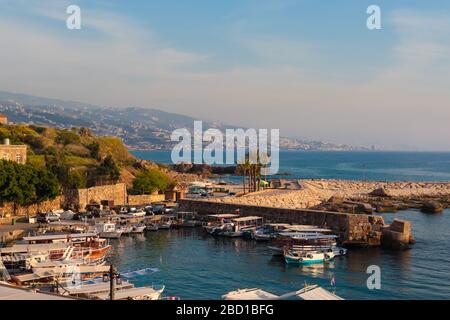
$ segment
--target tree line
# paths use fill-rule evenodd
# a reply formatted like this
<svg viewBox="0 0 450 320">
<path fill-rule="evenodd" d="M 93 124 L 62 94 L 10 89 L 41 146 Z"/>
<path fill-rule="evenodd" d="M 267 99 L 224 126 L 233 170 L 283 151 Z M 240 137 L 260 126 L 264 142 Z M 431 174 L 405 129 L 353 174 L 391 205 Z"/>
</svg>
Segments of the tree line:
<svg viewBox="0 0 450 320">
<path fill-rule="evenodd" d="M 56 176 L 52 172 L 45 168 L 38 168 L 28 164 L 24 165 L 9 161 L 2 160 L 0 163 L 0 202 L 4 203 L 9 202 L 13 202 L 15 211 L 17 205 L 23 205 L 25 206 L 42 202 L 48 200 L 54 200 L 60 193 L 61 187 Z"/>
</svg>

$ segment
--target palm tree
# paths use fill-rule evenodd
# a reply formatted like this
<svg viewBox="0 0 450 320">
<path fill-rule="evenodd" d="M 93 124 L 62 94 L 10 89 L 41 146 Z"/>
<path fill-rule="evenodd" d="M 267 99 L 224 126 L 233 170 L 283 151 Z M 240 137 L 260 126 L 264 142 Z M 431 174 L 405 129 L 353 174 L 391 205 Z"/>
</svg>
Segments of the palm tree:
<svg viewBox="0 0 450 320">
<path fill-rule="evenodd" d="M 248 159 L 248 158 L 246 155 L 244 162 L 238 165 L 238 170 L 242 173 L 243 177 L 243 189 L 244 195 L 246 192 L 246 176 L 248 171 L 250 175 L 250 165 Z M 250 193 L 250 183 L 248 189 Z"/>
</svg>

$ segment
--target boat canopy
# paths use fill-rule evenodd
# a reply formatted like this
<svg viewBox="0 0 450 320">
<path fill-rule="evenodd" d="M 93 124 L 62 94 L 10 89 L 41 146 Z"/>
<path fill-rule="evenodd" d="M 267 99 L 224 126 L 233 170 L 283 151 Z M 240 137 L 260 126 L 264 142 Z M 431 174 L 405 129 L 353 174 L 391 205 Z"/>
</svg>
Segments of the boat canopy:
<svg viewBox="0 0 450 320">
<path fill-rule="evenodd" d="M 72 234 L 54 234 L 48 235 L 32 236 L 24 237 L 23 240 L 26 241 L 30 242 L 37 241 L 48 241 L 55 240 L 72 239 L 76 239 L 93 237 L 97 237 L 99 235 L 96 233 L 74 233 Z"/>
<path fill-rule="evenodd" d="M 223 299 L 228 300 L 273 300 L 278 298 L 278 296 L 264 290 L 256 288 L 253 288 L 249 289 L 239 289 L 235 291 L 230 292 L 222 296 Z"/>
<path fill-rule="evenodd" d="M 58 295 L 47 293 L 43 293 L 34 291 L 34 290 L 16 287 L 5 284 L 0 284 L 0 300 L 72 300 L 75 298 L 60 296 L 62 295 Z"/>
<path fill-rule="evenodd" d="M 271 293 L 258 288 L 246 289 L 239 289 L 235 291 L 232 291 L 222 296 L 223 299 L 228 300 L 281 300 L 290 298 L 296 296 L 304 300 L 344 300 L 344 299 L 332 293 L 327 290 L 316 285 L 311 285 L 297 291 L 287 293 L 280 296 Z"/>
<path fill-rule="evenodd" d="M 257 220 L 261 220 L 264 218 L 257 216 L 244 216 L 246 217 L 241 217 L 232 219 L 233 222 L 244 222 Z"/>
<path fill-rule="evenodd" d="M 162 292 L 165 289 L 163 288 L 160 290 L 156 290 L 150 287 L 133 287 L 135 288 L 123 289 L 114 292 L 114 299 L 117 300 L 131 299 L 143 297 L 149 296 L 147 297 L 157 298 Z M 99 299 L 104 300 L 109 299 L 111 293 L 107 292 L 103 293 L 95 294 L 93 295 Z"/>
<path fill-rule="evenodd" d="M 106 292 L 109 293 L 110 291 L 110 282 L 101 282 L 99 283 L 85 284 L 72 286 L 68 287 L 64 287 L 65 291 L 67 291 L 69 295 L 81 295 L 98 294 Z M 118 290 L 133 288 L 133 284 L 123 280 L 121 284 L 115 284 L 115 289 Z"/>
<path fill-rule="evenodd" d="M 303 299 L 304 300 L 344 300 L 344 299 L 317 285 L 313 285 L 300 290 L 297 292 L 297 296 Z"/>
<path fill-rule="evenodd" d="M 282 236 L 294 238 L 316 239 L 335 239 L 339 237 L 335 235 L 327 235 L 318 233 L 298 232 L 279 232 L 278 234 Z"/>
<path fill-rule="evenodd" d="M 295 232 L 295 231 L 302 232 L 308 231 L 313 232 L 325 232 L 323 233 L 331 232 L 332 230 L 327 228 L 317 227 L 319 226 L 305 225 L 291 225 L 286 228 L 287 230 Z"/>
<path fill-rule="evenodd" d="M 240 216 L 236 214 L 214 214 L 212 215 L 208 215 L 208 217 L 222 219 L 232 218 L 236 218 Z"/>
<path fill-rule="evenodd" d="M 23 253 L 46 252 L 58 250 L 65 250 L 69 245 L 70 244 L 62 243 L 51 243 L 47 244 L 17 244 L 10 247 L 0 248 L 0 255 Z"/>
</svg>

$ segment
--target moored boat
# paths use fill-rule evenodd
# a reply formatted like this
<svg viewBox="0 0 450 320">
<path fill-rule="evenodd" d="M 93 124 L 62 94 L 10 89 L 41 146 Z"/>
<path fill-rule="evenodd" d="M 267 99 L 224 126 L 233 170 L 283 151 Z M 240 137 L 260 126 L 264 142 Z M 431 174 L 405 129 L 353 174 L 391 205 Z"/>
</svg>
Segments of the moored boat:
<svg viewBox="0 0 450 320">
<path fill-rule="evenodd" d="M 329 261 L 333 259 L 334 255 L 333 253 L 327 253 L 316 251 L 298 252 L 300 251 L 287 250 L 284 254 L 284 259 L 287 264 L 301 264 L 299 265 L 312 264 L 321 263 Z"/>
<path fill-rule="evenodd" d="M 116 224 L 112 223 L 100 223 L 95 225 L 95 229 L 99 232 L 99 236 L 102 238 L 111 239 L 118 239 L 122 236 L 123 230 L 119 228 L 116 228 Z"/>
<path fill-rule="evenodd" d="M 148 231 L 158 231 L 159 227 L 158 224 L 154 223 L 148 223 L 146 226 L 145 230 Z"/>
<path fill-rule="evenodd" d="M 140 224 L 132 226 L 132 228 L 131 233 L 136 234 L 143 233 L 146 228 L 146 225 L 142 224 Z"/>
</svg>

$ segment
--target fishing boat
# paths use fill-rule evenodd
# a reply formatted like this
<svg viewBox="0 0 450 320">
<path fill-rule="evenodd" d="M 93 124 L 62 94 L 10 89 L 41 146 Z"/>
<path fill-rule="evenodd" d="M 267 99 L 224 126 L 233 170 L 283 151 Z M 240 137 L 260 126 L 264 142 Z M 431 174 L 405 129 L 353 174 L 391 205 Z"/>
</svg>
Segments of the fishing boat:
<svg viewBox="0 0 450 320">
<path fill-rule="evenodd" d="M 146 226 L 145 230 L 148 231 L 158 231 L 159 227 L 158 224 L 154 223 L 148 223 Z"/>
<path fill-rule="evenodd" d="M 119 239 L 123 233 L 123 229 L 119 228 L 117 228 L 115 223 L 112 223 L 106 222 L 104 223 L 99 223 L 95 225 L 95 229 L 99 232 L 99 236 L 102 238 L 113 239 Z"/>
<path fill-rule="evenodd" d="M 49 234 L 25 237 L 21 240 L 21 244 L 16 244 L 10 247 L 0 249 L 0 255 L 14 255 L 28 253 L 33 254 L 40 253 L 44 253 L 48 254 L 50 260 L 70 259 L 86 259 L 92 261 L 102 260 L 110 250 L 111 248 L 107 240 L 99 238 L 99 233 L 96 232 L 92 233 L 68 234 Z"/>
<path fill-rule="evenodd" d="M 162 215 L 160 220 L 158 223 L 159 230 L 160 229 L 165 230 L 169 229 L 173 226 L 176 225 L 176 217 L 172 215 Z"/>
<path fill-rule="evenodd" d="M 131 233 L 134 234 L 138 234 L 143 233 L 146 228 L 146 225 L 142 224 L 136 224 L 138 225 L 133 225 L 132 228 Z"/>
<path fill-rule="evenodd" d="M 257 241 L 269 241 L 275 238 L 278 232 L 283 231 L 281 230 L 285 230 L 291 225 L 278 223 L 279 224 L 273 223 L 275 224 L 266 224 L 261 227 L 258 228 L 252 232 L 251 237 L 253 239 Z"/>
<path fill-rule="evenodd" d="M 128 235 L 132 233 L 133 227 L 132 225 L 122 225 L 115 228 L 123 234 L 121 235 Z"/>
<path fill-rule="evenodd" d="M 231 219 L 231 223 L 227 224 L 227 225 L 222 232 L 221 235 L 229 237 L 242 237 L 246 233 L 251 234 L 256 228 L 262 224 L 262 217 L 254 216 L 248 216 L 244 217 L 240 217 Z"/>
<path fill-rule="evenodd" d="M 75 277 L 77 281 L 82 281 L 102 276 L 102 275 L 109 272 L 110 266 L 103 265 L 87 265 L 83 262 L 76 262 L 72 261 L 66 262 L 44 262 L 33 267 L 31 271 L 24 273 L 15 275 L 11 275 L 11 280 L 16 283 L 22 286 L 29 286 L 34 284 L 38 284 L 42 285 L 48 283 L 53 283 L 57 282 L 61 284 L 69 283 L 73 282 Z"/>
<path fill-rule="evenodd" d="M 224 229 L 227 225 L 227 224 L 231 223 L 231 219 L 239 217 L 239 215 L 233 214 L 215 214 L 213 215 L 208 215 L 207 218 L 207 223 L 203 227 L 206 232 L 212 235 L 217 235 L 221 234 Z"/>
<path fill-rule="evenodd" d="M 298 264 L 302 265 L 309 264 L 313 264 L 327 262 L 334 258 L 334 253 L 326 253 L 318 251 L 308 251 L 304 252 L 288 250 L 284 254 L 284 259 L 287 264 Z"/>
<path fill-rule="evenodd" d="M 188 212 L 180 211 L 176 213 L 176 220 L 177 218 L 176 225 L 178 227 L 186 227 L 190 228 L 198 226 L 202 225 L 201 224 L 201 222 L 196 220 L 196 217 L 194 212 Z"/>
<path fill-rule="evenodd" d="M 286 246 L 304 246 L 304 251 L 309 250 L 324 250 L 330 248 L 337 248 L 337 241 L 336 243 L 337 235 L 328 235 L 317 233 L 295 232 L 278 232 L 268 247 L 272 252 L 273 255 L 282 255 Z"/>
</svg>

